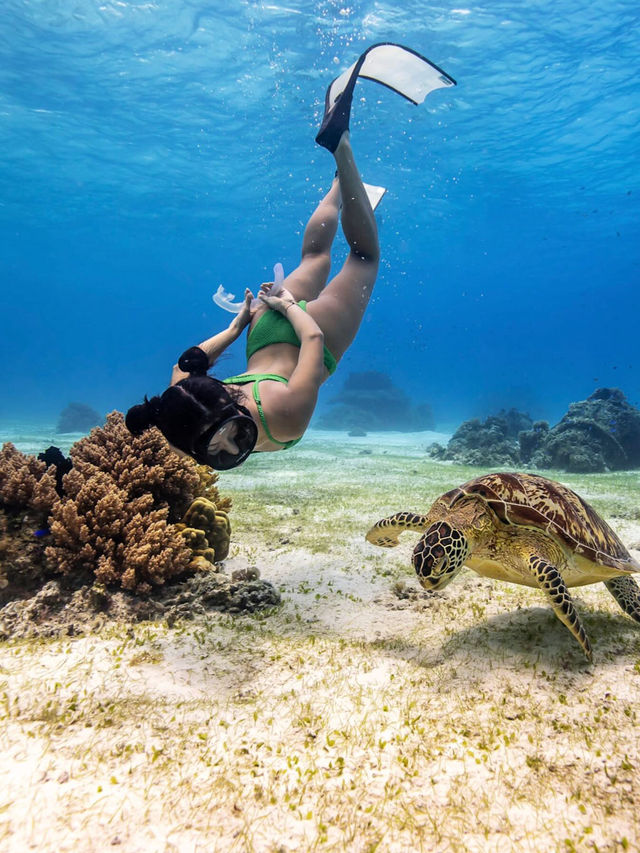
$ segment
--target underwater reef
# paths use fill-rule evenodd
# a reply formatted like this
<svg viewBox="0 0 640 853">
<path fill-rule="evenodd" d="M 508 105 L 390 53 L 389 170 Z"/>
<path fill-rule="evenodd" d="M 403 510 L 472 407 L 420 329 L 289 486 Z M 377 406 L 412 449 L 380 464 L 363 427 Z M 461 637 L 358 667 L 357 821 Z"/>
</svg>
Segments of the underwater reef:
<svg viewBox="0 0 640 853">
<path fill-rule="evenodd" d="M 86 404 L 75 402 L 71 402 L 61 412 L 57 423 L 56 430 L 59 433 L 76 432 L 88 432 L 95 426 L 101 425 L 104 419 L 101 415 L 92 408 Z"/>
<path fill-rule="evenodd" d="M 220 565 L 229 552 L 231 529 L 228 513 L 232 502 L 218 493 L 216 473 L 174 453 L 156 429 L 135 437 L 128 432 L 120 412 L 110 413 L 104 427 L 97 428 L 71 448 L 69 461 L 60 455 L 55 465 L 22 453 L 9 443 L 0 450 L 0 637 L 62 633 L 76 633 L 95 623 L 95 617 L 136 620 L 170 615 L 177 606 L 180 619 L 209 608 L 231 610 L 250 609 L 279 603 L 279 595 L 272 585 L 260 580 L 256 569 L 250 578 L 226 577 Z M 67 472 L 58 477 L 60 465 Z M 48 450 L 44 458 L 55 458 Z"/>
<path fill-rule="evenodd" d="M 502 410 L 496 415 L 489 416 L 483 421 L 477 418 L 464 422 L 453 435 L 446 447 L 436 443 L 429 446 L 429 454 L 432 458 L 457 462 L 463 464 L 499 468 L 505 466 L 514 467 L 520 463 L 520 450 L 518 438 L 522 431 L 532 428 L 533 422 L 529 415 L 513 409 Z"/>
<path fill-rule="evenodd" d="M 426 403 L 414 405 L 408 395 L 396 386 L 387 374 L 375 370 L 349 373 L 340 392 L 329 401 L 330 409 L 318 417 L 314 424 L 317 428 L 335 430 L 351 430 L 352 434 L 361 435 L 368 431 L 397 431 L 412 432 L 434 429 L 434 419 L 430 406 Z"/>
<path fill-rule="evenodd" d="M 545 421 L 532 422 L 529 416 L 512 410 L 487 418 L 483 423 L 476 419 L 463 423 L 445 447 L 435 444 L 428 449 L 433 458 L 486 467 L 496 467 L 504 465 L 529 467 L 537 469 L 557 469 L 572 473 L 592 473 L 640 468 L 640 411 L 629 403 L 621 390 L 616 388 L 599 388 L 585 400 L 572 403 L 558 424 L 552 427 Z"/>
<path fill-rule="evenodd" d="M 570 472 L 584 473 L 634 469 L 640 467 L 640 411 L 629 403 L 621 390 L 616 388 L 600 388 L 585 400 L 570 404 L 568 410 L 559 423 L 550 429 L 544 429 L 544 422 L 537 425 L 533 435 L 526 433 L 521 437 L 522 462 L 540 468 L 556 468 Z"/>
</svg>

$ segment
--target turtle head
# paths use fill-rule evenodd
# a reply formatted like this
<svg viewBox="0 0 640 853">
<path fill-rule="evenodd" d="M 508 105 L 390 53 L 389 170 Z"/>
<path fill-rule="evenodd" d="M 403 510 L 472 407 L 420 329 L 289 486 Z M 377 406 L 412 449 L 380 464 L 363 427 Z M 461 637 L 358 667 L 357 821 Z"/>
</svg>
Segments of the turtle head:
<svg viewBox="0 0 640 853">
<path fill-rule="evenodd" d="M 423 535 L 414 549 L 412 561 L 419 580 L 422 586 L 430 591 L 442 588 L 448 584 L 462 568 L 470 550 L 469 542 L 464 534 L 446 521 L 437 521 L 430 526 Z"/>
</svg>

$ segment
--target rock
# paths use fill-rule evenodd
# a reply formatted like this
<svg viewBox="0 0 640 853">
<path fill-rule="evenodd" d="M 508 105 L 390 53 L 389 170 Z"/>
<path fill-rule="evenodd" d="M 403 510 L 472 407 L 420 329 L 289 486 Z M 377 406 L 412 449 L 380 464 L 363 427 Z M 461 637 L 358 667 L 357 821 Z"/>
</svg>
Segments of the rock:
<svg viewBox="0 0 640 853">
<path fill-rule="evenodd" d="M 343 430 L 393 430 L 409 432 L 432 429 L 434 425 L 433 415 L 429 406 L 425 403 L 414 404 L 406 393 L 394 385 L 390 377 L 384 373 L 373 371 L 349 373 L 342 389 L 330 402 L 331 409 L 319 417 L 316 424 L 319 428 Z"/>
<path fill-rule="evenodd" d="M 104 585 L 96 582 L 90 589 L 89 594 L 91 604 L 94 610 L 99 612 L 106 610 L 109 605 L 110 599 L 109 593 Z"/>
<path fill-rule="evenodd" d="M 36 536 L 41 520 L 29 511 L 12 514 L 0 510 L 0 607 L 13 598 L 24 598 L 42 586 L 53 574 L 47 567 L 45 556 L 47 537 Z"/>
<path fill-rule="evenodd" d="M 234 572 L 232 578 L 219 571 L 204 572 L 177 583 L 169 583 L 156 590 L 157 599 L 151 599 L 121 590 L 109 592 L 100 584 L 86 585 L 76 589 L 66 588 L 60 580 L 50 580 L 36 593 L 29 598 L 14 599 L 0 609 L 0 639 L 35 637 L 55 637 L 72 636 L 99 630 L 109 621 L 129 623 L 165 618 L 170 627 L 178 620 L 192 619 L 212 610 L 236 613 L 244 611 L 249 612 L 280 604 L 280 594 L 271 583 L 261 580 L 256 566 Z"/>
<path fill-rule="evenodd" d="M 70 402 L 61 413 L 59 417 L 56 429 L 58 433 L 78 432 L 87 433 L 96 426 L 101 425 L 104 420 L 102 416 L 89 406 L 85 404 L 77 402 Z"/>
<path fill-rule="evenodd" d="M 233 582 L 252 581 L 259 579 L 260 575 L 259 569 L 256 567 L 249 567 L 245 569 L 236 570 L 232 573 L 231 578 Z"/>
<path fill-rule="evenodd" d="M 223 610 L 228 612 L 253 611 L 263 608 L 280 604 L 281 600 L 280 594 L 271 583 L 259 579 L 259 571 L 253 567 L 245 570 L 238 570 L 230 579 L 221 572 L 198 575 L 189 579 L 182 584 L 176 596 L 166 601 L 168 620 L 172 622 L 179 618 L 193 618 L 194 612 L 204 612 L 208 609 Z"/>
<path fill-rule="evenodd" d="M 518 436 L 520 451 L 520 458 L 523 463 L 528 464 L 533 456 L 544 444 L 548 436 L 549 428 L 549 424 L 545 421 L 538 421 L 533 424 L 531 429 L 521 431 Z"/>
<path fill-rule="evenodd" d="M 429 446 L 428 453 L 432 458 L 454 461 L 458 463 L 486 467 L 518 466 L 520 459 L 520 452 L 517 436 L 523 425 L 531 425 L 532 421 L 528 415 L 512 409 L 489 417 L 484 421 L 474 419 L 464 422 L 453 435 L 446 448 L 436 443 Z"/>
<path fill-rule="evenodd" d="M 570 404 L 568 411 L 557 425 L 545 434 L 530 458 L 531 464 L 540 468 L 555 468 L 578 473 L 632 469 L 640 466 L 640 411 L 628 403 L 622 390 L 614 388 L 602 388 L 597 390 L 586 400 Z M 530 437 L 527 433 L 524 437 L 526 447 Z"/>
</svg>

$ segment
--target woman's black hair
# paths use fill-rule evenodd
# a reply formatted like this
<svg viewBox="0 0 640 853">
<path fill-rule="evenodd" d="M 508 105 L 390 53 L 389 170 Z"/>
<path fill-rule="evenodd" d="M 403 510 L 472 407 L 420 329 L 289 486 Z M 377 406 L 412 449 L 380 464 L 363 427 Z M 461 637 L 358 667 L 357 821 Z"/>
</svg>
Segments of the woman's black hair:
<svg viewBox="0 0 640 853">
<path fill-rule="evenodd" d="M 158 425 L 161 409 L 161 398 L 155 395 L 150 401 L 145 394 L 143 404 L 133 406 L 127 412 L 125 418 L 125 423 L 129 431 L 134 435 L 138 435 L 153 426 Z"/>
<path fill-rule="evenodd" d="M 129 409 L 125 417 L 125 423 L 131 434 L 138 435 L 153 426 L 158 427 L 170 444 L 192 455 L 194 442 L 208 426 L 225 420 L 234 414 L 241 413 L 250 417 L 250 413 L 224 383 L 207 375 L 208 357 L 199 347 L 192 347 L 180 356 L 178 367 L 190 375 L 164 391 L 162 395 L 148 399 L 145 395 L 144 402 Z"/>
</svg>

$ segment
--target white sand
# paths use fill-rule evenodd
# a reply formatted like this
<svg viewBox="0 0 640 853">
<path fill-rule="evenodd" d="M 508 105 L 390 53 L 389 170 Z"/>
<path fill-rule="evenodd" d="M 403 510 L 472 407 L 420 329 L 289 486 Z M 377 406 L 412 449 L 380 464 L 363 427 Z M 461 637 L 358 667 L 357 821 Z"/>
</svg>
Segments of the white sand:
<svg viewBox="0 0 640 853">
<path fill-rule="evenodd" d="M 22 452 L 35 455 L 43 451 L 50 445 L 55 445 L 67 454 L 71 445 L 83 437 L 85 433 L 56 433 L 55 425 L 51 423 L 35 421 L 9 421 L 5 420 L 0 423 L 0 446 L 6 442 L 11 442 Z"/>
<path fill-rule="evenodd" d="M 471 472 L 427 461 L 423 453 L 433 434 L 379 434 L 360 439 L 314 430 L 296 450 L 261 460 L 221 479 L 222 490 L 233 495 L 234 546 L 226 570 L 254 565 L 282 590 L 283 605 L 275 614 L 233 617 L 220 614 L 170 630 L 161 625 L 122 626 L 93 637 L 50 642 L 21 642 L 0 647 L 1 744 L 0 849 L 9 853 L 27 850 L 83 851 L 302 851 L 615 851 L 640 849 L 639 789 L 640 627 L 622 614 L 603 585 L 573 591 L 594 647 L 595 665 L 586 664 L 578 646 L 535 590 L 495 583 L 466 572 L 437 596 L 420 592 L 408 562 L 416 535 L 406 534 L 398 550 L 382 551 L 363 541 L 367 526 L 390 511 L 427 508 L 430 500 Z M 606 515 L 629 543 L 640 544 L 637 474 L 563 479 L 602 508 L 611 505 L 623 516 Z M 399 583 L 415 590 L 413 599 L 399 599 L 392 590 Z"/>
</svg>

